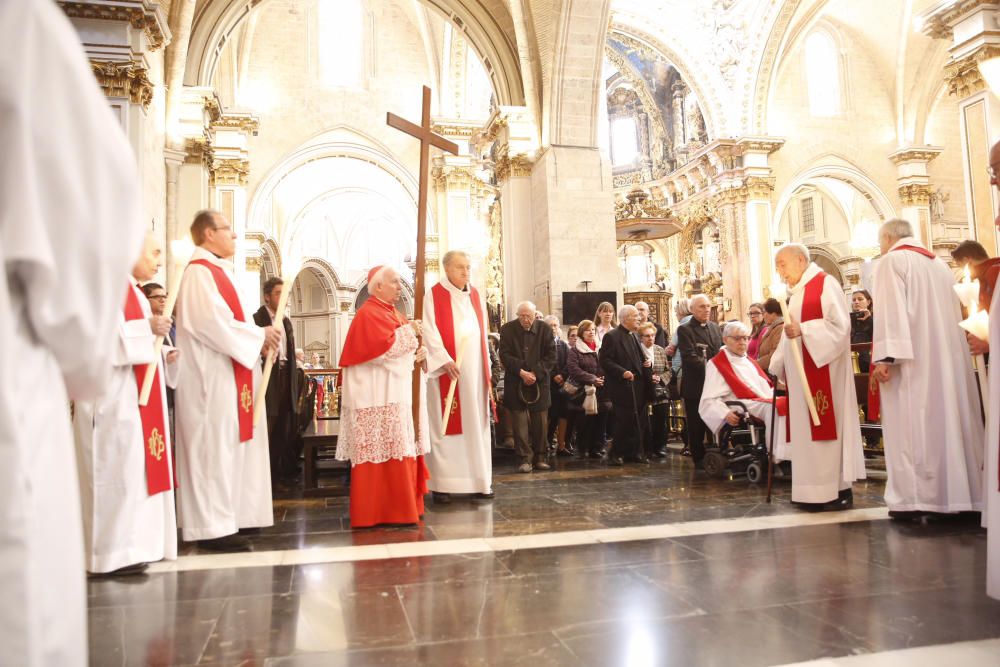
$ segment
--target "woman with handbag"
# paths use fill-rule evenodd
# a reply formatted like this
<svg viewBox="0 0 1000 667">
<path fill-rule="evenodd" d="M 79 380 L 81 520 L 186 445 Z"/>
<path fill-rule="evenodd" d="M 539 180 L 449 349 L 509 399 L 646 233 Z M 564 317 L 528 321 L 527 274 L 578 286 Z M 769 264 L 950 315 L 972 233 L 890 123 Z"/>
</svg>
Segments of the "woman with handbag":
<svg viewBox="0 0 1000 667">
<path fill-rule="evenodd" d="M 555 340 L 556 364 L 552 371 L 551 388 L 550 386 L 551 403 L 548 414 L 548 423 L 547 442 L 551 443 L 555 439 L 557 446 L 556 456 L 572 456 L 574 452 L 567 439 L 568 419 L 568 403 L 569 393 L 563 389 L 568 375 L 567 368 L 567 361 L 569 350 L 569 344 L 561 338 L 561 327 L 557 317 L 550 315 L 543 319 L 552 329 Z"/>
<path fill-rule="evenodd" d="M 570 409 L 575 411 L 578 426 L 577 437 L 577 450 L 581 457 L 602 458 L 605 452 L 604 434 L 611 405 L 611 401 L 603 396 L 604 372 L 598 361 L 595 323 L 590 320 L 583 320 L 578 327 L 578 340 L 570 349 L 567 360 L 568 382 L 577 390 L 569 402 Z"/>
<path fill-rule="evenodd" d="M 653 394 L 650 413 L 651 447 L 652 455 L 658 458 L 663 458 L 667 457 L 666 446 L 667 438 L 669 434 L 668 425 L 668 417 L 670 397 L 669 386 L 672 375 L 672 371 L 664 348 L 655 344 L 656 329 L 653 324 L 648 322 L 640 326 L 639 331 L 643 352 L 651 366 L 653 382 Z"/>
</svg>

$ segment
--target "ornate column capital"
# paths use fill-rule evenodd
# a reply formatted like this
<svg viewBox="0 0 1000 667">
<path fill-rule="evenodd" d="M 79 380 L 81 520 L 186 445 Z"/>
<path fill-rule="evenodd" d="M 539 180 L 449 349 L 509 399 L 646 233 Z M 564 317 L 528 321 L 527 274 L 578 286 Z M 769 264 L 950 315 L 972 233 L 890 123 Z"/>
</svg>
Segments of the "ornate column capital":
<svg viewBox="0 0 1000 667">
<path fill-rule="evenodd" d="M 937 157 L 943 150 L 943 148 L 934 146 L 922 146 L 920 147 L 909 147 L 901 149 L 889 155 L 889 159 L 897 166 L 905 164 L 916 163 L 928 163 Z"/>
<path fill-rule="evenodd" d="M 167 17 L 158 3 L 151 0 L 127 0 L 75 1 L 59 0 L 59 4 L 69 18 L 122 22 L 127 22 L 132 28 L 142 31 L 149 46 L 149 51 L 154 51 L 168 44 L 171 38 Z"/>
<path fill-rule="evenodd" d="M 944 77 L 948 84 L 949 94 L 954 95 L 962 100 L 986 89 L 987 85 L 978 68 L 978 64 L 983 61 L 1000 56 L 1000 44 L 987 43 L 982 45 L 973 52 L 946 65 Z"/>
<path fill-rule="evenodd" d="M 247 135 L 257 136 L 259 129 L 259 118 L 248 112 L 224 112 L 219 109 L 217 113 L 213 114 L 213 119 L 210 126 L 214 130 L 231 130 L 241 132 Z M 209 106 L 217 104 L 217 98 L 206 98 L 206 109 L 212 115 L 212 110 Z"/>
<path fill-rule="evenodd" d="M 914 183 L 911 183 L 898 186 L 899 196 L 904 207 L 915 206 L 929 206 L 932 190 L 930 184 Z"/>
<path fill-rule="evenodd" d="M 533 162 L 524 154 L 510 155 L 508 146 L 505 143 L 498 151 L 497 159 L 494 167 L 497 184 L 502 184 L 511 178 L 524 177 L 530 176 L 533 168 Z"/>
<path fill-rule="evenodd" d="M 246 186 L 248 181 L 250 166 L 249 158 L 221 158 L 213 156 L 209 163 L 209 186 L 231 185 Z"/>
<path fill-rule="evenodd" d="M 154 87 L 148 76 L 148 70 L 141 62 L 133 61 L 118 62 L 114 61 L 91 61 L 92 70 L 105 95 L 110 98 L 126 98 L 133 104 L 140 104 L 145 111 L 153 98 Z"/>
</svg>

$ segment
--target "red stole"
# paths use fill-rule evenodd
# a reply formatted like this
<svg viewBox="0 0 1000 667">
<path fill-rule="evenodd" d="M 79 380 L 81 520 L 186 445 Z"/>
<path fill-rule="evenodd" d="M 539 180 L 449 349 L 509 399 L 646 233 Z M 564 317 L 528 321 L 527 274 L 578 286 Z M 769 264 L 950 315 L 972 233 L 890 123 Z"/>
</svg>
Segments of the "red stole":
<svg viewBox="0 0 1000 667">
<path fill-rule="evenodd" d="M 440 334 L 445 349 L 453 359 L 457 358 L 453 312 L 450 292 L 439 282 L 432 289 L 434 303 L 435 323 Z M 485 341 L 485 326 L 478 293 L 474 287 L 470 286 L 469 295 L 479 326 L 481 345 L 481 355 L 487 396 L 490 396 L 490 384 L 489 359 Z M 452 407 L 448 419 L 445 435 L 455 435 L 462 434 L 460 389 L 456 386 Z M 439 387 L 442 405 L 445 405 L 451 382 L 447 374 L 439 376 Z"/>
<path fill-rule="evenodd" d="M 162 377 L 157 363 L 150 397 L 146 406 L 138 406 L 142 427 L 143 446 L 145 451 L 145 465 L 148 496 L 171 490 L 171 473 L 168 461 L 166 442 L 166 424 L 161 387 Z M 129 284 L 124 309 L 125 321 L 146 319 L 134 288 Z M 137 391 L 141 394 L 147 364 L 133 365 L 137 386 Z"/>
<path fill-rule="evenodd" d="M 919 254 L 930 259 L 935 259 L 936 255 L 932 252 L 924 248 L 918 246 L 908 245 L 902 245 L 892 249 L 892 251 L 902 250 L 906 250 L 918 253 Z"/>
<path fill-rule="evenodd" d="M 236 390 L 240 442 L 245 442 L 251 440 L 253 436 L 253 376 L 252 371 L 232 358 Z M 207 260 L 200 259 L 189 262 L 209 268 L 221 296 L 231 310 L 235 319 L 242 322 L 246 322 L 243 309 L 234 286 L 224 269 Z"/>
<path fill-rule="evenodd" d="M 805 372 L 820 421 L 820 425 L 813 425 L 810 416 L 811 436 L 812 441 L 837 440 L 837 426 L 829 365 L 819 368 L 812 357 L 803 339 L 802 344 Z M 823 318 L 822 295 L 826 273 L 820 272 L 804 286 L 801 319 L 802 323 Z"/>
<path fill-rule="evenodd" d="M 736 397 L 741 400 L 754 400 L 762 402 L 771 403 L 773 398 L 759 396 L 754 390 L 745 383 L 735 371 L 725 351 L 722 350 L 709 361 L 714 364 Z M 784 417 L 787 413 L 787 397 L 779 397 L 777 403 L 778 413 Z M 762 378 L 771 386 L 771 381 L 754 359 L 747 357 Z"/>
</svg>

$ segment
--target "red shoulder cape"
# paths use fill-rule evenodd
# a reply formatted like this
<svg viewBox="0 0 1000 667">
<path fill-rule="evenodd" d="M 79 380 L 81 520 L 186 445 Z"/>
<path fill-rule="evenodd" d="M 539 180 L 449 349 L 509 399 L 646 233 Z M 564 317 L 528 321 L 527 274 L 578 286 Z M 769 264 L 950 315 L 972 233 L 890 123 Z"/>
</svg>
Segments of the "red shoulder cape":
<svg viewBox="0 0 1000 667">
<path fill-rule="evenodd" d="M 381 356 L 391 348 L 395 341 L 395 330 L 407 322 L 405 317 L 393 306 L 371 295 L 357 312 L 350 326 L 338 365 L 343 368 L 364 363 Z"/>
</svg>

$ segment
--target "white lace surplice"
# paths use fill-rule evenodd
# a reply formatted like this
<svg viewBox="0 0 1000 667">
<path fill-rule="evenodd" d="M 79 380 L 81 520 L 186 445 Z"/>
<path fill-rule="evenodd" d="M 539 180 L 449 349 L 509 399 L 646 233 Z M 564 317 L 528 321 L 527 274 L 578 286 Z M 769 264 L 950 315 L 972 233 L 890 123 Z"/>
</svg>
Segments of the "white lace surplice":
<svg viewBox="0 0 1000 667">
<path fill-rule="evenodd" d="M 354 466 L 363 463 L 382 463 L 394 459 L 410 458 L 427 454 L 426 419 L 421 419 L 419 440 L 415 439 L 412 412 L 411 380 L 415 353 L 418 343 L 412 328 L 407 324 L 395 330 L 395 342 L 387 352 L 371 361 L 344 369 L 340 435 L 336 455 L 339 460 L 350 460 Z"/>
</svg>

